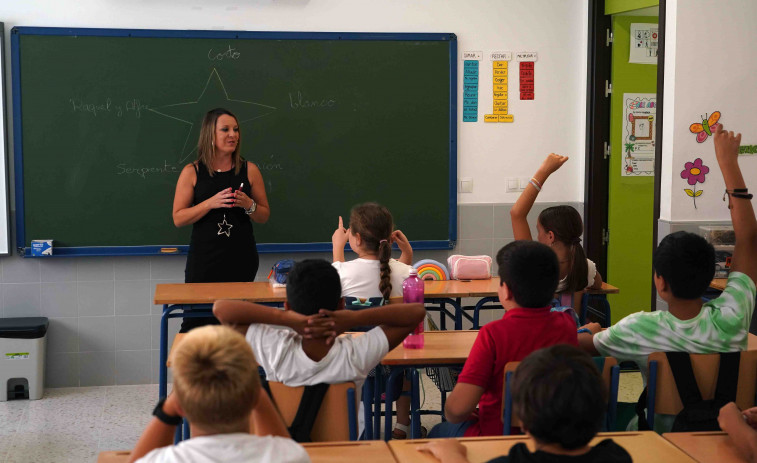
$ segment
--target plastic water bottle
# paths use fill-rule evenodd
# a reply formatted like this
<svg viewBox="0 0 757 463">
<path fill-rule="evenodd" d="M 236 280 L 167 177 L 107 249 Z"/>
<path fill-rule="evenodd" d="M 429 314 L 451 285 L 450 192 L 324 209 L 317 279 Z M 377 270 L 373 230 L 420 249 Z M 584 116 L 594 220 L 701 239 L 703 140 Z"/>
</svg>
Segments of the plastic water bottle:
<svg viewBox="0 0 757 463">
<path fill-rule="evenodd" d="M 411 269 L 409 276 L 403 283 L 403 302 L 408 303 L 424 303 L 424 284 L 423 280 L 419 278 L 415 269 Z M 421 349 L 424 345 L 424 321 L 422 320 L 416 328 L 403 341 L 403 346 L 408 349 Z"/>
</svg>

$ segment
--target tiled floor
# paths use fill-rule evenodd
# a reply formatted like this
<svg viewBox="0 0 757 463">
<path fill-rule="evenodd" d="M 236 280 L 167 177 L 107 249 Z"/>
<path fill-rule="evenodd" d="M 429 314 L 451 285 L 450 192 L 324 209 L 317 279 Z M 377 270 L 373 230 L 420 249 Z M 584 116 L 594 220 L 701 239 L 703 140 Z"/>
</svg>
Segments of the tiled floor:
<svg viewBox="0 0 757 463">
<path fill-rule="evenodd" d="M 95 462 L 99 452 L 105 450 L 122 450 L 132 448 L 146 425 L 158 396 L 158 385 L 47 389 L 42 400 L 0 402 L 0 463 L 22 463 Z M 641 390 L 641 376 L 637 373 L 623 373 L 621 377 L 619 401 L 635 401 Z M 440 409 L 440 393 L 431 380 L 424 374 L 421 400 L 425 409 Z M 422 416 L 422 423 L 428 430 L 440 421 L 440 416 Z"/>
</svg>

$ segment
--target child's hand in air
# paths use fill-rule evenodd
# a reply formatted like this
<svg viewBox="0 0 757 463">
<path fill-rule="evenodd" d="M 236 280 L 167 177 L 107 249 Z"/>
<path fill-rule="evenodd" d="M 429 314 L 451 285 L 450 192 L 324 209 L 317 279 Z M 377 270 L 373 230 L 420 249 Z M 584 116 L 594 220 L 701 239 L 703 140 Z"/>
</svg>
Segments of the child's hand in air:
<svg viewBox="0 0 757 463">
<path fill-rule="evenodd" d="M 539 169 L 546 176 L 550 175 L 556 171 L 569 159 L 567 156 L 563 156 L 552 153 L 551 152 L 543 162 Z"/>
<path fill-rule="evenodd" d="M 405 253 L 406 252 L 412 252 L 412 248 L 407 237 L 403 233 L 403 232 L 399 230 L 394 230 L 391 235 L 391 242 L 397 243 L 398 246 L 401 252 Z"/>
<path fill-rule="evenodd" d="M 721 163 L 726 161 L 731 162 L 737 161 L 738 152 L 741 140 L 741 134 L 734 135 L 734 132 L 724 131 L 722 124 L 721 124 L 713 135 L 716 155 L 718 162 Z"/>
<path fill-rule="evenodd" d="M 343 220 L 340 215 L 338 223 L 338 226 L 332 236 L 332 244 L 334 248 L 343 249 L 347 242 L 349 238 L 349 233 L 348 229 L 345 229 L 343 225 Z"/>
</svg>

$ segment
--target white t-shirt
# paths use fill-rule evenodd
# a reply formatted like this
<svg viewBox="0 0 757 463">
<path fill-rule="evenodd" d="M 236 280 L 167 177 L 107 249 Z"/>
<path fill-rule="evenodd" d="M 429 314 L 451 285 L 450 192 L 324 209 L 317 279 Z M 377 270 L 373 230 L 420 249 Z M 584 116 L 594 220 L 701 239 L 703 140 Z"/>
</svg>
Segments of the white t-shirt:
<svg viewBox="0 0 757 463">
<path fill-rule="evenodd" d="M 365 298 L 382 296 L 379 286 L 380 280 L 380 261 L 358 258 L 348 262 L 336 262 L 332 264 L 337 270 L 340 276 L 343 297 L 351 296 Z M 391 297 L 402 296 L 402 284 L 408 276 L 412 267 L 391 258 L 389 262 L 390 272 L 390 281 L 392 285 Z"/>
<path fill-rule="evenodd" d="M 171 446 L 155 449 L 136 462 L 139 463 L 221 463 L 229 462 L 262 463 L 267 462 L 308 463 L 312 460 L 301 445 L 288 438 L 269 436 L 257 436 L 244 433 L 231 433 L 191 438 Z"/>
<path fill-rule="evenodd" d="M 260 366 L 264 368 L 268 380 L 280 382 L 288 386 L 293 387 L 323 383 L 333 384 L 351 381 L 355 382 L 358 396 L 366 377 L 388 352 L 389 346 L 386 336 L 381 328 L 377 327 L 360 336 L 341 336 L 337 338 L 328 353 L 319 362 L 309 358 L 302 348 L 302 337 L 291 329 L 262 324 L 251 324 L 246 334 L 247 341 L 251 346 Z"/>
<path fill-rule="evenodd" d="M 587 279 L 587 287 L 591 287 L 594 283 L 597 272 L 595 263 L 589 259 L 586 259 L 587 263 L 588 270 Z M 562 292 L 566 288 L 567 280 L 567 276 L 560 280 L 558 284 L 557 290 L 554 292 Z"/>
<path fill-rule="evenodd" d="M 246 334 L 247 341 L 251 346 L 260 366 L 264 369 L 268 380 L 280 382 L 287 386 L 294 387 L 324 383 L 333 384 L 352 381 L 356 384 L 356 397 L 359 403 L 358 424 L 358 433 L 362 433 L 364 426 L 364 416 L 361 398 L 362 387 L 366 377 L 388 352 L 389 348 L 388 339 L 380 327 L 374 328 L 362 335 L 354 337 L 350 335 L 338 337 L 325 357 L 316 362 L 308 357 L 302 348 L 302 337 L 291 329 L 262 324 L 251 324 Z"/>
</svg>

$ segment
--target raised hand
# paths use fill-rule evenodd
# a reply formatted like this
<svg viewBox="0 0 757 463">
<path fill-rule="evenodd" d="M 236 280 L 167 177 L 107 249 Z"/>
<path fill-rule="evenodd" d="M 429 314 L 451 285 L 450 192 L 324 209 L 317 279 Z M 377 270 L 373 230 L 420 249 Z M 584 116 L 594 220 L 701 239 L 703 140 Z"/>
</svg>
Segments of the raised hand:
<svg viewBox="0 0 757 463">
<path fill-rule="evenodd" d="M 556 154 L 550 153 L 540 166 L 539 171 L 543 172 L 547 177 L 556 171 L 564 164 L 568 161 L 569 157 Z"/>
<path fill-rule="evenodd" d="M 332 236 L 332 244 L 335 249 L 343 249 L 347 242 L 349 237 L 348 234 L 348 229 L 345 229 L 343 225 L 343 220 L 340 215 L 337 228 L 334 232 Z"/>
<path fill-rule="evenodd" d="M 733 162 L 737 161 L 739 147 L 741 140 L 741 134 L 734 135 L 734 131 L 724 131 L 722 124 L 721 124 L 713 135 L 713 139 L 715 148 L 716 157 L 720 165 L 724 162 Z"/>
</svg>

